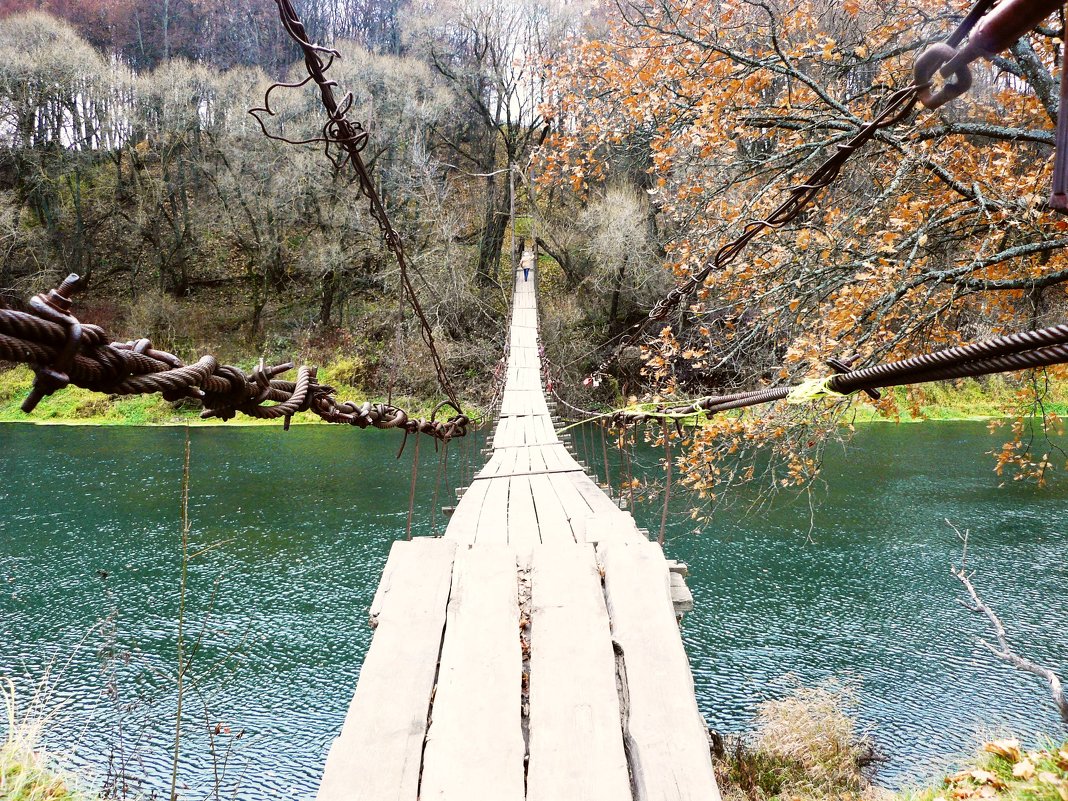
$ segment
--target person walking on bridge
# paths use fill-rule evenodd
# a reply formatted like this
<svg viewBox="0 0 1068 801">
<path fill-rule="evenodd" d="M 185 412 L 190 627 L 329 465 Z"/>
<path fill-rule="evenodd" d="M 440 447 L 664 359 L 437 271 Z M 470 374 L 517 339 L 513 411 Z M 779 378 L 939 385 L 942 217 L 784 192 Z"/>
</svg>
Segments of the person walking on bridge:
<svg viewBox="0 0 1068 801">
<path fill-rule="evenodd" d="M 530 272 L 534 265 L 534 253 L 530 250 L 525 250 L 521 258 L 521 267 L 523 271 L 524 281 L 529 281 Z"/>
</svg>

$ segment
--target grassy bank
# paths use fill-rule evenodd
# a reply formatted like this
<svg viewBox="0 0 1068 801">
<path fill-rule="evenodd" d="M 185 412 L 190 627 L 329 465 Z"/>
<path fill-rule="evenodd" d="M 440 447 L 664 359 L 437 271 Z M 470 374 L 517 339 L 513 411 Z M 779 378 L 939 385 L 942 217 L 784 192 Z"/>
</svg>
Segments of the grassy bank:
<svg viewBox="0 0 1068 801">
<path fill-rule="evenodd" d="M 23 422 L 110 425 L 132 425 L 219 424 L 218 420 L 201 421 L 199 407 L 194 404 L 168 402 L 158 395 L 122 397 L 109 397 L 76 387 L 69 387 L 43 400 L 31 416 L 24 415 L 19 407 L 32 386 L 33 374 L 27 367 L 0 370 L 0 422 Z M 910 388 L 899 387 L 888 391 L 896 401 L 896 411 L 890 412 L 859 399 L 854 405 L 856 422 L 919 422 L 927 420 L 980 420 L 1004 417 L 1008 409 L 1021 408 L 1021 384 L 1012 377 L 992 376 L 982 379 L 965 379 Z M 320 381 L 338 388 L 341 399 L 384 401 L 382 397 L 359 385 L 360 366 L 346 357 L 337 357 L 319 371 Z M 1068 382 L 1052 382 L 1044 402 L 1046 411 L 1063 417 L 1068 416 Z M 428 416 L 436 400 L 401 396 L 393 401 L 416 416 Z M 260 421 L 240 415 L 229 424 L 259 425 L 276 423 L 272 421 Z M 294 424 L 319 422 L 313 415 L 301 415 L 294 418 Z M 467 409 L 469 414 L 477 414 L 477 410 Z"/>
<path fill-rule="evenodd" d="M 747 735 L 713 736 L 713 751 L 717 777 L 723 801 L 764 801 L 771 799 L 857 799 L 872 789 L 865 768 L 871 763 L 874 755 L 872 744 L 847 710 L 856 704 L 854 694 L 848 686 L 832 681 L 812 688 L 799 687 L 782 699 L 764 701 L 758 708 L 753 732 Z"/>
<path fill-rule="evenodd" d="M 0 422 L 28 422 L 40 424 L 99 425 L 220 425 L 219 419 L 201 420 L 199 405 L 185 402 L 171 403 L 158 394 L 141 396 L 108 396 L 71 386 L 43 399 L 31 415 L 24 414 L 19 407 L 32 387 L 33 373 L 25 366 L 0 371 Z M 345 359 L 338 359 L 319 371 L 319 381 L 337 387 L 340 400 L 371 401 L 385 401 L 385 397 L 379 397 L 349 384 L 345 373 L 351 368 Z M 393 402 L 415 416 L 429 416 L 437 400 L 395 396 Z M 240 414 L 225 425 L 280 425 L 277 420 L 260 420 Z M 322 422 L 313 414 L 302 414 L 293 417 L 293 424 L 315 424 Z M 477 414 L 471 410 L 465 410 L 470 414 Z"/>
<path fill-rule="evenodd" d="M 100 796 L 78 789 L 76 780 L 56 767 L 46 754 L 14 742 L 9 742 L 0 746 L 0 799 L 7 801 L 97 801 Z"/>
<path fill-rule="evenodd" d="M 56 761 L 39 746 L 43 723 L 35 716 L 20 716 L 17 709 L 15 684 L 11 679 L 0 677 L 0 708 L 6 728 L 0 728 L 4 738 L 0 740 L 0 798 L 4 801 L 99 801 L 99 795 L 83 790 L 79 779 L 61 768 Z M 30 703 L 33 708 L 36 698 Z"/>
<path fill-rule="evenodd" d="M 980 754 L 961 762 L 960 769 L 927 786 L 894 793 L 874 786 L 870 769 L 879 762 L 871 741 L 857 726 L 849 711 L 857 701 L 848 686 L 833 681 L 812 688 L 798 688 L 779 700 L 764 701 L 758 708 L 753 731 L 746 735 L 712 736 L 717 778 L 724 801 L 932 801 L 1068 801 L 1068 744 L 1047 743 L 1027 751 L 1013 738 L 986 742 Z"/>
<path fill-rule="evenodd" d="M 901 795 L 901 801 L 966 801 L 970 799 L 1000 799 L 1004 801 L 1068 801 L 1068 743 L 1058 745 L 1051 742 L 1033 750 L 1023 750 L 1017 740 L 1006 739 L 987 742 L 981 755 L 934 786 L 906 792 Z"/>
<path fill-rule="evenodd" d="M 861 422 L 881 421 L 904 422 L 918 422 L 926 420 L 980 420 L 1004 417 L 1008 409 L 1019 409 L 1026 401 L 1028 389 L 1015 376 L 996 375 L 978 379 L 964 379 L 921 385 L 909 388 L 901 387 L 883 391 L 885 397 L 891 393 L 896 403 L 897 413 L 889 414 L 864 401 L 856 402 L 856 421 Z M 1046 412 L 1062 416 L 1068 415 L 1068 382 L 1051 382 L 1043 402 Z"/>
</svg>

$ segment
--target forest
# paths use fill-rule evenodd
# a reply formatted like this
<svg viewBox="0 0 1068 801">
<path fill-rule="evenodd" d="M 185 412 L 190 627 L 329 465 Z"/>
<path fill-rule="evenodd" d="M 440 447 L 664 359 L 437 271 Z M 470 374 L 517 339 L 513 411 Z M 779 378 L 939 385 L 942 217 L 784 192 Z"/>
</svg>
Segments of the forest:
<svg viewBox="0 0 1068 801">
<path fill-rule="evenodd" d="M 581 385 L 621 335 L 676 283 L 692 275 L 749 221 L 761 218 L 823 158 L 869 120 L 892 90 L 908 84 L 916 55 L 959 22 L 967 4 L 804 0 L 785 2 L 659 0 L 618 4 L 449 0 L 441 2 L 306 0 L 296 4 L 311 34 L 340 53 L 329 74 L 353 98 L 349 116 L 370 131 L 364 157 L 412 259 L 417 293 L 464 399 L 476 407 L 490 399 L 511 273 L 524 243 L 537 244 L 542 270 L 543 334 L 558 390 L 583 409 L 765 387 L 822 373 L 831 356 L 868 364 L 1063 320 L 1066 222 L 1047 205 L 1057 107 L 1060 22 L 1050 21 L 977 69 L 970 93 L 937 111 L 920 110 L 877 134 L 808 210 L 788 225 L 760 237 L 639 346 L 626 348 L 592 387 Z M 315 91 L 275 90 L 265 130 L 251 114 L 274 82 L 300 81 L 303 69 L 269 2 L 119 0 L 8 1 L 0 4 L 0 39 L 12 57 L 0 66 L 0 243 L 0 286 L 24 298 L 73 270 L 88 279 L 80 314 L 120 337 L 145 337 L 185 358 L 208 352 L 245 364 L 262 355 L 332 365 L 331 377 L 355 393 L 433 398 L 438 391 L 412 315 L 405 313 L 398 272 L 358 187 L 314 146 L 279 143 L 314 139 L 324 124 Z M 753 479 L 754 462 L 724 457 L 762 449 L 774 452 L 772 483 L 805 484 L 819 469 L 818 444 L 856 413 L 842 402 L 827 415 L 785 406 L 713 419 L 687 435 L 681 471 L 701 491 Z M 1057 427 L 1059 369 L 1051 367 L 995 386 L 997 413 L 1019 416 L 994 466 L 1040 480 L 1052 465 L 1025 419 Z M 913 388 L 880 400 L 877 413 L 922 415 L 927 389 Z"/>
</svg>

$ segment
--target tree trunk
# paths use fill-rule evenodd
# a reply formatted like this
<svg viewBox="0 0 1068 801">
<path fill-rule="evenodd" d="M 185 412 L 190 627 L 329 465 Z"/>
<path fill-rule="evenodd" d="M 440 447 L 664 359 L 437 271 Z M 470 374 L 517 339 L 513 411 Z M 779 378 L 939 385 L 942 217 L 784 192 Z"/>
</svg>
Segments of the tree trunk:
<svg viewBox="0 0 1068 801">
<path fill-rule="evenodd" d="M 626 263 L 626 259 L 620 261 L 620 265 L 615 279 L 612 295 L 611 305 L 608 324 L 610 330 L 615 326 L 618 315 L 620 295 L 625 275 Z"/>
<path fill-rule="evenodd" d="M 320 308 L 318 318 L 318 326 L 321 330 L 325 330 L 330 327 L 335 298 L 337 293 L 338 285 L 338 278 L 335 270 L 330 270 L 323 276 L 321 286 L 321 297 Z"/>
<path fill-rule="evenodd" d="M 487 179 L 487 194 L 483 229 L 479 245 L 479 257 L 476 276 L 480 285 L 487 286 L 498 283 L 498 267 L 503 245 L 503 241 L 508 221 L 508 194 L 499 190 L 497 176 L 491 175 Z"/>
</svg>

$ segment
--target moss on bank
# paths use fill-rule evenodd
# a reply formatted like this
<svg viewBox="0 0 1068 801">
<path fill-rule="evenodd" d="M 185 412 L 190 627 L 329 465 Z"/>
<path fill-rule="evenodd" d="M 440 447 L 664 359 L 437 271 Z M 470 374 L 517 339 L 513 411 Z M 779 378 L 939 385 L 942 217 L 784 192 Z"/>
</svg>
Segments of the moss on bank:
<svg viewBox="0 0 1068 801">
<path fill-rule="evenodd" d="M 984 745 L 980 754 L 962 762 L 961 769 L 925 787 L 895 793 L 874 786 L 868 767 L 879 762 L 872 743 L 848 712 L 857 702 L 849 686 L 832 681 L 812 688 L 797 688 L 782 699 L 763 702 L 758 708 L 753 732 L 746 735 L 717 736 L 713 733 L 716 774 L 724 801 L 957 801 L 1068 801 L 1068 745 L 1050 741 L 1026 751 L 1016 739 L 993 740 Z"/>
<path fill-rule="evenodd" d="M 881 421 L 904 422 L 917 422 L 927 420 L 980 420 L 1004 417 L 1007 409 L 1019 408 L 1024 401 L 1020 391 L 1028 390 L 1012 375 L 996 375 L 978 379 L 971 378 L 884 390 L 884 394 L 892 392 L 900 414 L 890 417 L 882 413 L 868 402 L 856 402 L 856 421 L 861 422 Z M 1045 411 L 1059 416 L 1068 415 L 1068 382 L 1051 382 L 1043 402 Z"/>
</svg>

